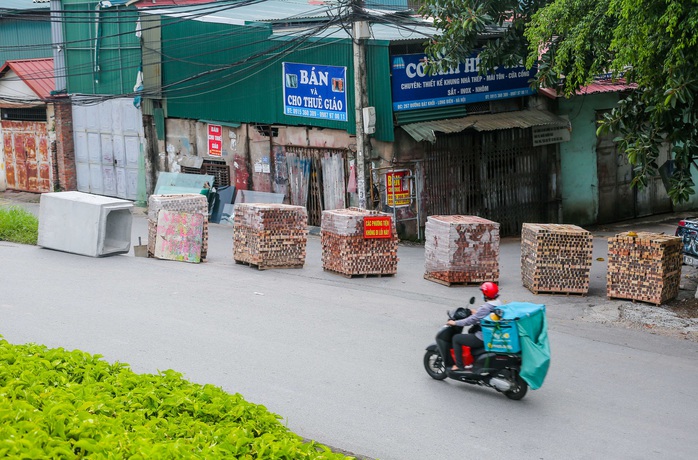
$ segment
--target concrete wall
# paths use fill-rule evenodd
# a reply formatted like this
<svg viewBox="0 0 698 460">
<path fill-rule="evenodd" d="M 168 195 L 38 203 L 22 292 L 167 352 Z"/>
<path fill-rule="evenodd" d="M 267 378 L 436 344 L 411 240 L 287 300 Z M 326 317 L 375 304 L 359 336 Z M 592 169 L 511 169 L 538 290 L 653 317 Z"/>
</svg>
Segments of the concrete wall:
<svg viewBox="0 0 698 460">
<path fill-rule="evenodd" d="M 558 98 L 557 115 L 568 116 L 572 126 L 571 141 L 560 143 L 561 175 L 562 215 L 563 222 L 579 225 L 592 224 L 596 222 L 598 210 L 598 187 L 596 145 L 596 127 L 595 118 L 597 110 L 613 109 L 618 101 L 618 96 L 615 92 L 611 94 L 598 94 L 576 97 L 570 99 Z"/>
<path fill-rule="evenodd" d="M 615 93 L 580 96 L 570 99 L 558 98 L 557 114 L 569 117 L 572 125 L 571 141 L 560 144 L 562 201 L 563 222 L 573 223 L 579 225 L 595 224 L 597 220 L 598 206 L 598 188 L 596 142 L 596 132 L 597 126 L 595 122 L 596 111 L 613 109 L 620 97 Z M 688 202 L 680 205 L 674 204 L 674 211 L 686 211 L 698 208 L 698 195 L 693 195 Z M 694 183 L 698 184 L 698 171 L 693 170 Z"/>
<path fill-rule="evenodd" d="M 237 188 L 268 192 L 285 193 L 285 153 L 282 147 L 287 145 L 339 149 L 351 149 L 355 144 L 354 138 L 345 131 L 329 129 L 287 126 L 275 126 L 272 131 L 260 129 L 254 124 L 243 124 L 239 127 L 222 125 L 221 141 L 221 156 L 210 156 L 208 149 L 208 124 L 194 120 L 168 118 L 165 125 L 166 133 L 164 150 L 160 152 L 159 167 L 162 171 L 177 172 L 181 170 L 182 165 L 192 165 L 199 159 L 225 161 L 231 168 L 231 180 Z"/>
</svg>

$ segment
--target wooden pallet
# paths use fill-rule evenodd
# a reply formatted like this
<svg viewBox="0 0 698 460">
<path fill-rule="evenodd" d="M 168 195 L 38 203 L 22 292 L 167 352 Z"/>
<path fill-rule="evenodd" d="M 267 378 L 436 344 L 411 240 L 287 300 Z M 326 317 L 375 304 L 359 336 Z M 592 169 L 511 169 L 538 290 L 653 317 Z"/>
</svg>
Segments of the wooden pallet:
<svg viewBox="0 0 698 460">
<path fill-rule="evenodd" d="M 554 295 L 575 296 L 586 297 L 588 294 L 588 292 L 567 292 L 561 291 L 541 290 L 537 290 L 529 289 L 533 294 L 538 295 Z"/>
<path fill-rule="evenodd" d="M 344 273 L 329 269 L 325 268 L 324 267 L 323 271 L 334 273 L 343 276 L 348 279 L 357 278 L 371 278 L 392 277 L 396 275 L 393 273 L 356 273 L 352 274 Z"/>
<path fill-rule="evenodd" d="M 447 286 L 479 286 L 485 281 L 467 281 L 451 282 L 433 277 L 428 275 L 429 274 L 424 274 L 424 279 L 438 283 Z"/>
<path fill-rule="evenodd" d="M 630 301 L 633 303 L 641 303 L 649 305 L 657 306 L 661 306 L 663 304 L 661 303 L 656 303 L 651 301 L 638 299 L 629 298 L 612 296 L 608 296 L 609 301 L 610 300 L 615 300 Z"/>
<path fill-rule="evenodd" d="M 261 265 L 245 261 L 239 260 L 235 260 L 235 264 L 246 265 L 255 268 L 259 270 L 280 269 L 298 269 L 303 268 L 304 265 L 290 265 L 286 266 L 278 265 L 273 265 L 269 266 Z"/>
</svg>

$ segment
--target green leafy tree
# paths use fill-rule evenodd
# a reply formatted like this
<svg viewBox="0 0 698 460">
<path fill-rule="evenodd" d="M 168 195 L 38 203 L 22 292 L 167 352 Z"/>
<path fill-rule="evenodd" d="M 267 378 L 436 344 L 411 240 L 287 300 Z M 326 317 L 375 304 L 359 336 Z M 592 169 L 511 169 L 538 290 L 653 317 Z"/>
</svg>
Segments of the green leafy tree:
<svg viewBox="0 0 698 460">
<path fill-rule="evenodd" d="M 471 56 L 474 51 L 479 50 L 480 66 L 483 71 L 500 65 L 509 66 L 519 65 L 526 59 L 528 44 L 524 32 L 526 25 L 530 20 L 533 13 L 550 0 L 510 0 L 488 1 L 466 0 L 424 0 L 419 10 L 422 16 L 433 19 L 433 23 L 438 32 L 434 39 L 427 43 L 426 50 L 432 69 L 443 70 L 454 67 L 460 62 Z"/>
<path fill-rule="evenodd" d="M 669 195 L 675 203 L 685 202 L 696 192 L 690 170 L 698 158 L 698 105 L 695 100 L 698 88 L 698 3 L 694 0 L 582 0 L 514 1 L 426 0 L 420 10 L 422 15 L 433 18 L 439 34 L 426 45 L 432 68 L 448 68 L 480 48 L 481 69 L 490 69 L 498 65 L 513 65 L 525 58 L 529 67 L 538 64 L 534 85 L 553 88 L 568 96 L 600 75 L 623 77 L 636 87 L 601 121 L 600 131 L 615 133 L 620 146 L 635 167 L 633 185 L 643 187 L 651 176 L 655 176 L 662 165 L 658 164 L 660 148 L 670 146 L 672 163 Z"/>
<path fill-rule="evenodd" d="M 698 88 L 698 68 L 696 40 L 698 29 L 698 4 L 692 0 L 677 1 L 595 0 L 557 0 L 535 13 L 525 33 L 529 41 L 528 65 L 541 58 L 536 83 L 558 88 L 560 92 L 569 95 L 601 74 L 610 74 L 614 77 L 623 76 L 627 82 L 636 84 L 637 88 L 629 94 L 602 120 L 599 132 L 615 132 L 620 146 L 634 166 L 633 186 L 646 186 L 648 178 L 657 174 L 660 167 L 658 156 L 663 145 L 669 145 L 673 162 L 668 193 L 674 202 L 686 202 L 695 191 L 690 169 L 698 155 L 696 140 L 698 116 L 694 96 Z"/>
</svg>

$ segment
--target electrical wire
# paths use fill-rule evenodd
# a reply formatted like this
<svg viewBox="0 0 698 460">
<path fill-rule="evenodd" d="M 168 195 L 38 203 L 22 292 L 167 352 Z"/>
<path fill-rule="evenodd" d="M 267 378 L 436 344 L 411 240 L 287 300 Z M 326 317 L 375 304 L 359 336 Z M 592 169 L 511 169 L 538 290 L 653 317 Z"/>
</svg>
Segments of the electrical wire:
<svg viewBox="0 0 698 460">
<path fill-rule="evenodd" d="M 178 57 L 161 52 L 159 65 L 165 65 L 169 62 L 185 62 L 197 66 L 208 66 L 212 68 L 167 84 L 155 89 L 116 95 L 94 95 L 91 102 L 121 97 L 140 95 L 144 97 L 155 96 L 171 98 L 189 98 L 223 89 L 253 77 L 295 51 L 300 49 L 303 44 L 336 26 L 343 28 L 348 38 L 353 37 L 348 25 L 358 18 L 388 25 L 425 38 L 431 36 L 417 28 L 427 25 L 424 21 L 420 21 L 405 15 L 386 14 L 383 10 L 377 11 L 351 8 L 351 3 L 347 1 L 340 1 L 332 8 L 318 8 L 317 12 L 325 12 L 326 18 L 321 24 L 314 27 L 307 27 L 303 34 L 289 33 L 290 40 L 272 46 L 233 63 L 221 64 L 208 64 L 191 58 L 234 50 L 240 51 L 240 44 L 226 48 L 212 50 L 207 53 L 197 53 L 190 56 Z M 265 0 L 247 0 L 249 1 L 221 2 L 205 5 L 214 5 L 219 8 L 186 8 L 190 13 L 180 14 L 174 19 L 168 15 L 165 24 L 156 25 L 151 28 L 161 28 L 204 17 L 213 11 L 220 12 L 241 6 L 247 6 L 260 3 Z M 192 41 L 191 37 L 180 37 L 162 40 L 163 49 L 169 40 L 174 43 L 185 39 L 188 44 L 206 43 L 208 34 L 200 34 Z M 312 9 L 296 16 L 285 18 L 274 22 L 300 25 L 295 20 L 308 17 Z M 230 38 L 249 35 L 249 29 L 222 34 L 216 34 L 217 38 Z M 245 43 L 244 46 L 253 46 L 269 40 L 279 42 L 285 37 L 280 34 L 274 34 L 272 38 L 266 37 L 260 41 Z M 66 78 L 89 75 L 93 75 L 92 63 L 84 64 L 90 67 L 89 72 L 75 73 L 75 65 Z M 312 47 L 327 46 L 344 40 L 347 38 L 338 38 L 327 43 L 318 43 Z M 117 57 L 113 60 L 101 61 L 101 65 L 107 66 L 121 62 L 121 57 Z M 121 33 L 102 36 L 102 40 L 135 32 L 130 31 Z M 119 71 L 135 70 L 135 66 L 120 66 Z M 65 42 L 66 45 L 96 40 L 94 39 Z M 156 11 L 169 13 L 173 8 L 160 8 Z M 211 76 L 221 76 L 213 80 L 206 79 Z M 132 18 L 128 24 L 132 25 L 136 22 Z M 141 23 L 147 22 L 141 14 Z M 220 7 L 220 3 L 229 3 L 224 7 Z M 94 11 L 83 11 L 93 15 Z M 248 75 L 239 77 L 244 71 Z M 233 70 L 244 65 L 248 67 Z"/>
</svg>

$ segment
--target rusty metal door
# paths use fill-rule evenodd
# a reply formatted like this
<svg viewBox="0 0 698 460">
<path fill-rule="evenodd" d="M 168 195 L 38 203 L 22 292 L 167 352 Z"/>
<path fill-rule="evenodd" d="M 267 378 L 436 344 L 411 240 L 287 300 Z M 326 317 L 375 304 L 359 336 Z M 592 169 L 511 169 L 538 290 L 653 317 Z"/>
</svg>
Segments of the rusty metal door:
<svg viewBox="0 0 698 460">
<path fill-rule="evenodd" d="M 436 143 L 428 145 L 425 166 L 425 186 L 424 193 L 425 215 L 475 215 L 500 223 L 501 236 L 520 234 L 523 222 L 557 222 L 560 203 L 557 182 L 559 171 L 559 161 L 556 145 L 533 147 L 531 129 L 509 129 L 481 133 L 469 131 L 449 135 L 441 134 L 436 136 Z"/>
<path fill-rule="evenodd" d="M 632 167 L 629 163 L 627 157 L 624 153 L 617 151 L 613 134 L 606 135 L 597 137 L 596 153 L 597 159 L 598 194 L 598 206 L 597 223 L 604 223 L 613 222 L 633 218 L 636 214 L 635 203 L 635 189 L 631 188 L 630 184 L 633 178 Z"/>
<path fill-rule="evenodd" d="M 4 147 L 0 151 L 0 192 L 6 191 L 7 186 L 6 175 L 5 164 L 5 160 Z M 0 139 L 2 136 L 2 128 L 0 125 Z"/>
<path fill-rule="evenodd" d="M 131 99 L 114 99 L 94 105 L 81 105 L 79 96 L 73 106 L 73 124 L 75 147 L 75 155 L 78 190 L 85 192 L 134 200 L 137 198 L 138 161 L 143 150 L 144 140 L 142 117 L 140 110 L 134 107 Z"/>
<path fill-rule="evenodd" d="M 5 176 L 8 189 L 42 193 L 52 191 L 52 164 L 49 146 L 46 122 L 28 121 L 13 121 L 5 120 L 0 122 L 3 139 L 3 151 L 5 159 Z"/>
</svg>

